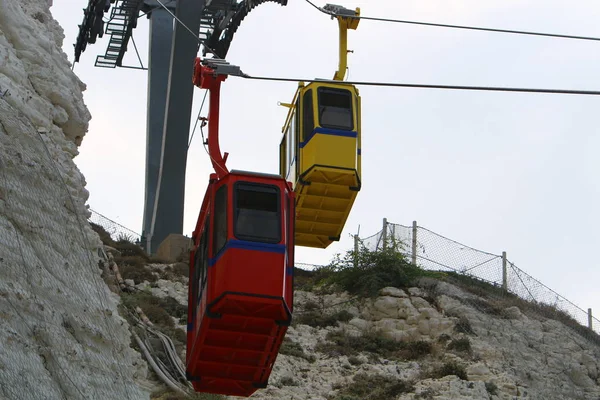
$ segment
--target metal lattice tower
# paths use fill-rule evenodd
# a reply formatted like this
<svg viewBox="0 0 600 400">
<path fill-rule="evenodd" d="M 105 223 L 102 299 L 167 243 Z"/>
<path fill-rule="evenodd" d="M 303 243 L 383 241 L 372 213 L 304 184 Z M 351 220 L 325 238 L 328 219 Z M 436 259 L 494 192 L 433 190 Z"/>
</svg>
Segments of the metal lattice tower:
<svg viewBox="0 0 600 400">
<path fill-rule="evenodd" d="M 225 58 L 234 34 L 246 15 L 258 5 L 270 1 L 285 6 L 288 0 L 177 0 L 92 0 L 88 0 L 88 6 L 84 10 L 84 18 L 75 45 L 75 61 L 77 62 L 88 44 L 92 44 L 106 33 L 110 37 L 105 54 L 96 57 L 95 66 L 109 68 L 124 67 L 123 58 L 141 13 L 150 20 L 149 42 L 146 161 L 144 209 L 142 243 L 148 253 L 155 253 L 159 245 L 170 233 L 183 233 L 184 198 L 188 140 L 194 87 L 192 83 L 193 65 L 201 43 L 205 43 L 203 55 L 210 53 L 219 58 Z M 105 14 L 108 14 L 108 21 L 104 22 Z M 174 23 L 173 13 L 178 21 Z"/>
</svg>

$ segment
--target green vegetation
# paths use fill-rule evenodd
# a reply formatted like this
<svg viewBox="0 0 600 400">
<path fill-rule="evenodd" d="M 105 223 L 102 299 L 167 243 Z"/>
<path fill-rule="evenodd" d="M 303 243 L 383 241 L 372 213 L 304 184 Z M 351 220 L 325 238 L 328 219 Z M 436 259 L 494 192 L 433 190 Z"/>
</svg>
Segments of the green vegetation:
<svg viewBox="0 0 600 400">
<path fill-rule="evenodd" d="M 184 280 L 189 277 L 189 264 L 186 262 L 178 262 L 174 264 L 167 266 L 159 273 L 160 278 L 163 279 L 175 282 L 188 282 Z"/>
<path fill-rule="evenodd" d="M 490 395 L 497 395 L 498 393 L 498 388 L 496 384 L 492 382 L 485 382 L 485 386 L 487 391 Z"/>
<path fill-rule="evenodd" d="M 174 326 L 174 323 L 171 317 L 178 318 L 181 323 L 185 323 L 187 319 L 187 307 L 180 304 L 174 299 L 169 297 L 160 298 L 152 295 L 148 292 L 142 291 L 138 291 L 130 294 L 123 294 L 122 298 L 123 304 L 133 309 L 140 307 L 152 322 L 159 325 Z"/>
<path fill-rule="evenodd" d="M 453 350 L 459 352 L 469 353 L 469 355 L 472 351 L 470 340 L 467 338 L 460 338 L 462 339 L 457 339 L 453 340 L 447 345 L 447 349 L 449 350 Z"/>
<path fill-rule="evenodd" d="M 286 336 L 283 341 L 279 351 L 280 355 L 281 354 L 292 356 L 304 359 L 312 363 L 316 360 L 315 356 L 306 354 L 300 344 L 294 341 Z"/>
<path fill-rule="evenodd" d="M 488 314 L 502 317 L 506 317 L 504 309 L 515 306 L 519 308 L 523 313 L 531 318 L 546 318 L 556 320 L 562 323 L 594 344 L 600 345 L 600 335 L 591 329 L 581 324 L 570 315 L 563 311 L 552 305 L 539 302 L 534 302 L 523 299 L 511 293 L 505 291 L 500 287 L 472 277 L 453 272 L 447 272 L 443 280 L 455 285 L 466 291 L 486 299 L 484 300 L 479 299 L 466 301 L 471 305 L 480 311 Z M 473 333 L 471 328 L 471 332 L 464 333 Z"/>
<path fill-rule="evenodd" d="M 157 282 L 158 278 L 153 272 L 146 267 L 147 261 L 138 256 L 129 256 L 125 257 L 113 257 L 119 268 L 121 275 L 124 280 L 129 279 L 133 280 L 136 285 L 145 282 L 153 283 Z"/>
<path fill-rule="evenodd" d="M 337 256 L 332 265 L 333 273 L 328 277 L 329 283 L 335 284 L 351 294 L 368 297 L 376 296 L 379 290 L 387 286 L 400 287 L 410 286 L 416 278 L 423 275 L 425 271 L 418 267 L 409 263 L 400 251 L 400 247 L 391 245 L 384 250 L 373 252 L 365 248 L 357 253 L 350 251 L 343 257 Z"/>
<path fill-rule="evenodd" d="M 387 400 L 396 398 L 400 394 L 409 392 L 413 390 L 413 386 L 408 382 L 380 375 L 368 375 L 363 373 L 359 373 L 353 377 L 353 384 L 348 385 L 340 390 L 337 394 L 329 398 L 329 400 Z"/>
<path fill-rule="evenodd" d="M 307 290 L 313 290 L 327 286 L 333 286 L 357 296 L 370 297 L 376 296 L 381 288 L 390 286 L 404 288 L 412 286 L 417 278 L 425 276 L 438 277 L 440 273 L 423 270 L 419 267 L 410 263 L 403 254 L 401 244 L 392 240 L 385 249 L 377 251 L 371 251 L 364 247 L 357 252 L 349 251 L 343 256 L 337 255 L 330 265 L 319 268 L 313 271 L 300 270 L 301 275 L 296 284 L 296 289 Z"/>
<path fill-rule="evenodd" d="M 97 232 L 104 245 L 109 246 L 117 250 L 120 253 L 113 255 L 115 263 L 119 266 L 120 273 L 123 279 L 132 279 L 136 285 L 145 281 L 155 283 L 159 277 L 145 266 L 152 263 L 163 264 L 168 263 L 156 257 L 150 256 L 137 244 L 133 242 L 133 238 L 127 235 L 121 234 L 115 239 L 101 226 L 97 224 L 91 223 L 92 229 Z M 180 276 L 188 276 L 189 266 L 185 263 L 181 262 L 167 268 L 161 273 L 161 278 L 171 280 L 179 280 Z"/>
<path fill-rule="evenodd" d="M 459 333 L 463 333 L 473 335 L 475 334 L 473 330 L 469 320 L 465 317 L 463 316 L 462 315 L 456 323 L 454 329 L 455 332 Z"/>
<path fill-rule="evenodd" d="M 432 378 L 442 378 L 449 375 L 456 375 L 459 379 L 464 380 L 468 380 L 466 371 L 464 366 L 455 361 L 450 361 L 445 363 L 441 366 L 433 371 Z"/>
<path fill-rule="evenodd" d="M 130 310 L 134 310 L 136 307 L 140 307 L 150 321 L 154 324 L 165 334 L 171 338 L 178 352 L 181 352 L 185 346 L 186 340 L 186 335 L 184 331 L 176 327 L 172 317 L 178 318 L 181 324 L 187 322 L 187 307 L 180 304 L 172 298 L 168 297 L 162 298 L 156 297 L 149 293 L 144 291 L 138 291 L 130 293 L 122 293 L 121 298 L 122 304 Z"/>
<path fill-rule="evenodd" d="M 364 362 L 356 356 L 352 355 L 348 357 L 348 361 L 351 365 L 356 366 L 362 365 L 363 363 Z"/>
<path fill-rule="evenodd" d="M 295 379 L 289 376 L 285 376 L 281 378 L 277 384 L 279 386 L 298 386 L 299 384 Z"/>
<path fill-rule="evenodd" d="M 364 332 L 358 336 L 349 333 L 343 330 L 336 330 L 328 333 L 326 337 L 328 342 L 318 342 L 316 350 L 322 353 L 332 356 L 355 356 L 362 352 L 370 353 L 374 357 L 379 356 L 393 360 L 416 360 L 424 357 L 432 352 L 432 346 L 429 342 L 421 341 L 400 342 L 387 338 L 377 331 L 371 330 Z"/>
<path fill-rule="evenodd" d="M 170 389 L 165 388 L 155 392 L 150 396 L 151 400 L 224 400 L 227 398 L 225 396 L 213 394 L 201 393 L 195 393 L 190 396 L 184 395 L 178 392 L 175 392 Z"/>
</svg>

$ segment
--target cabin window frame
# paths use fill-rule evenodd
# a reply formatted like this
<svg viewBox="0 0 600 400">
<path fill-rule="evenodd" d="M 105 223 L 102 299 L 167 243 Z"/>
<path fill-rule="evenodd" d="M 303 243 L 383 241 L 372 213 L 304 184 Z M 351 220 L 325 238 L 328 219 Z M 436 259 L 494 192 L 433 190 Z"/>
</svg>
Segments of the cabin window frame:
<svg viewBox="0 0 600 400">
<path fill-rule="evenodd" d="M 302 141 L 305 142 L 309 140 L 316 126 L 315 121 L 313 90 L 308 88 L 302 97 L 302 121 L 303 125 L 302 134 Z"/>
<path fill-rule="evenodd" d="M 355 114 L 354 97 L 351 91 L 346 89 L 321 86 L 317 88 L 317 102 L 318 116 L 319 126 L 324 128 L 347 131 L 354 131 L 356 123 L 354 118 Z M 335 91 L 341 95 L 342 93 L 348 98 L 348 102 L 350 113 L 350 126 L 346 125 L 345 126 L 332 124 L 322 123 L 323 107 L 334 107 L 332 106 L 321 106 L 321 95 L 325 92 L 329 92 L 334 95 Z M 344 109 L 348 110 L 348 108 L 336 107 L 334 108 Z"/>
<path fill-rule="evenodd" d="M 209 252 L 209 225 L 211 216 L 209 213 L 206 219 L 195 255 L 194 266 L 194 283 L 196 286 L 196 304 L 200 303 L 207 281 L 207 277 L 209 258 L 208 254 Z"/>
<path fill-rule="evenodd" d="M 233 233 L 236 238 L 242 240 L 260 243 L 268 243 L 273 244 L 280 243 L 283 235 L 282 230 L 282 224 L 281 220 L 282 216 L 281 191 L 279 187 L 275 185 L 243 181 L 237 181 L 233 187 L 233 224 L 234 226 Z M 276 197 L 277 210 L 275 211 L 277 223 L 277 237 L 260 236 L 239 232 L 238 227 L 238 205 L 239 189 L 245 187 L 260 189 L 264 190 L 255 190 L 265 192 L 273 190 Z"/>
<path fill-rule="evenodd" d="M 297 149 L 297 144 L 295 138 L 295 129 L 294 129 L 296 117 L 296 113 L 292 112 L 290 123 L 287 130 L 286 134 L 288 138 L 288 153 L 287 168 L 289 172 L 292 166 L 296 159 Z M 289 173 L 286 175 L 289 176 Z"/>
<path fill-rule="evenodd" d="M 216 190 L 214 200 L 214 209 L 213 216 L 214 214 L 213 227 L 213 257 L 217 257 L 218 253 L 224 248 L 227 242 L 228 236 L 228 185 L 225 184 Z M 224 218 L 224 221 L 220 220 Z"/>
<path fill-rule="evenodd" d="M 287 167 L 288 163 L 287 158 L 287 133 L 285 133 L 282 140 L 280 144 L 280 175 L 287 178 L 288 173 L 288 169 Z"/>
</svg>

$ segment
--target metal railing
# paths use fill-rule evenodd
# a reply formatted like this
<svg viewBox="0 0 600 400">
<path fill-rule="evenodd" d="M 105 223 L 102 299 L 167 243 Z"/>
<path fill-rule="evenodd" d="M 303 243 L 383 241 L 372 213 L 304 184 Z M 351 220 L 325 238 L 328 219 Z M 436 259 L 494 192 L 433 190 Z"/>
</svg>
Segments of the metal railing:
<svg viewBox="0 0 600 400">
<path fill-rule="evenodd" d="M 484 281 L 529 302 L 552 307 L 569 315 L 580 324 L 600 333 L 600 321 L 592 315 L 591 308 L 586 311 L 531 276 L 507 259 L 506 252 L 496 254 L 479 250 L 468 246 L 417 225 L 415 220 L 411 226 L 391 223 L 384 219 L 382 230 L 371 236 L 364 238 L 355 237 L 355 249 L 359 244 L 372 251 L 383 249 L 393 240 L 400 245 L 402 253 L 415 264 L 427 270 L 450 271 Z M 91 210 L 92 214 L 90 221 L 101 226 L 115 239 L 122 235 L 135 242 L 140 240 L 140 235 L 95 211 Z M 320 266 L 295 262 L 297 267 L 305 269 L 313 269 Z"/>
<path fill-rule="evenodd" d="M 355 236 L 355 244 L 360 243 L 368 249 L 372 251 L 383 249 L 392 239 L 400 243 L 401 252 L 415 264 L 427 270 L 451 271 L 478 279 L 500 288 L 525 300 L 538 304 L 552 307 L 569 315 L 580 324 L 600 333 L 600 321 L 592 315 L 592 309 L 585 310 L 575 304 L 531 276 L 507 259 L 507 253 L 495 254 L 479 250 L 450 239 L 418 225 L 415 220 L 411 226 L 390 223 L 384 218 L 382 230 L 372 236 L 361 239 Z"/>
</svg>

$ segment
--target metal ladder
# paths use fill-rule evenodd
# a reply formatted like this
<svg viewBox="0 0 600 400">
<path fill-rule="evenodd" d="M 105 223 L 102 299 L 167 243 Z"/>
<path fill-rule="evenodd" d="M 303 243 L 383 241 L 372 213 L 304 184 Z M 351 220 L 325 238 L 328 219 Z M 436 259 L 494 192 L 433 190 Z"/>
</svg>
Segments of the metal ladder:
<svg viewBox="0 0 600 400">
<path fill-rule="evenodd" d="M 127 45 L 131 35 L 132 29 L 135 28 L 139 11 L 143 3 L 143 0 L 119 0 L 112 9 L 110 19 L 106 26 L 105 34 L 110 34 L 110 38 L 105 55 L 98 55 L 94 66 L 108 68 L 114 68 L 121 65 L 123 57 L 127 49 Z"/>
</svg>

